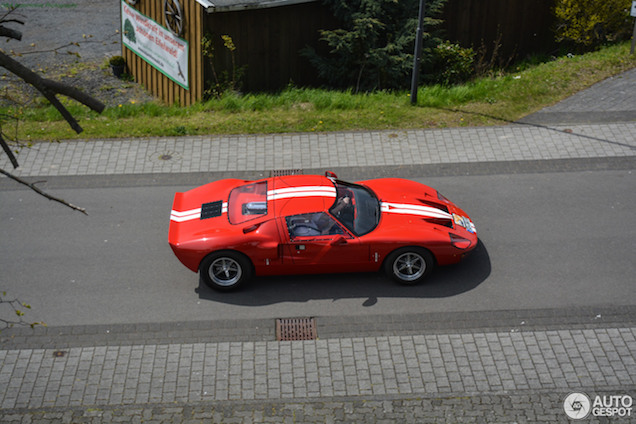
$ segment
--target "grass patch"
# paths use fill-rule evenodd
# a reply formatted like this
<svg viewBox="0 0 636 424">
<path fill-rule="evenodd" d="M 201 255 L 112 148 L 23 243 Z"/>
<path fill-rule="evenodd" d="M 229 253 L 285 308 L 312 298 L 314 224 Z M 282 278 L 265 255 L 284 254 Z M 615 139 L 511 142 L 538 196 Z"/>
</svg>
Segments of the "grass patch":
<svg viewBox="0 0 636 424">
<path fill-rule="evenodd" d="M 85 130 L 82 134 L 76 135 L 55 109 L 43 102 L 38 102 L 23 111 L 17 137 L 23 140 L 86 138 L 104 138 L 220 134 L 400 129 L 495 125 L 513 121 L 557 102 L 595 83 L 636 66 L 636 56 L 629 54 L 629 43 L 622 43 L 596 52 L 570 57 L 565 56 L 544 63 L 526 62 L 506 72 L 481 78 L 466 84 L 452 87 L 428 86 L 419 88 L 417 107 L 411 106 L 408 91 L 355 94 L 350 91 L 333 91 L 290 87 L 276 94 L 227 94 L 221 98 L 199 103 L 190 107 L 167 106 L 158 102 L 138 103 L 134 101 L 108 108 L 100 116 L 71 101 L 64 102 Z M 16 113 L 9 108 L 2 108 L 0 113 Z"/>
</svg>

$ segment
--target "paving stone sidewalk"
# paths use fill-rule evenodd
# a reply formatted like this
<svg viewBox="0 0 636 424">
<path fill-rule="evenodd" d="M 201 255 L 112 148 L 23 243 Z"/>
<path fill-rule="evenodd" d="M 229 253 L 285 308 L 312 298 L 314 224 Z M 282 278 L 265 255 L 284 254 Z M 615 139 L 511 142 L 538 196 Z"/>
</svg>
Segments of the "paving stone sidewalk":
<svg viewBox="0 0 636 424">
<path fill-rule="evenodd" d="M 636 121 L 632 122 L 549 127 L 519 124 L 496 127 L 425 130 L 255 135 L 149 138 L 145 139 L 121 140 L 67 141 L 60 144 L 41 142 L 28 149 L 23 149 L 18 156 L 20 167 L 13 172 L 19 176 L 93 175 L 252 171 L 279 169 L 327 169 L 337 167 L 359 167 L 539 160 L 636 156 Z M 6 157 L 0 156 L 0 168 L 12 169 Z"/>
<path fill-rule="evenodd" d="M 211 422 L 270 422 L 269 417 L 293 422 L 388 422 L 394 419 L 406 422 L 503 422 L 509 420 L 524 422 L 564 421 L 563 400 L 570 392 L 586 392 L 590 397 L 602 392 L 613 395 L 636 397 L 636 327 L 562 330 L 541 330 L 347 338 L 289 342 L 231 342 L 87 347 L 62 349 L 20 349 L 0 350 L 0 422 L 32 420 L 108 422 L 116 416 L 147 422 L 184 422 L 188 420 Z"/>
</svg>

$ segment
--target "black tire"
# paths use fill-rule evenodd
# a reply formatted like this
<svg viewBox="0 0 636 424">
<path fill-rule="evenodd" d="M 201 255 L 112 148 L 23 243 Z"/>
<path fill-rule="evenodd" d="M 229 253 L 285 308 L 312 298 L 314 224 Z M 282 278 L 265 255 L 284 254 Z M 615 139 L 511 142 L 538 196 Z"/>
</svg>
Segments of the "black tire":
<svg viewBox="0 0 636 424">
<path fill-rule="evenodd" d="M 387 258 L 384 264 L 384 269 L 387 275 L 397 282 L 404 285 L 416 285 L 428 276 L 435 266 L 435 259 L 431 252 L 426 249 L 417 247 L 405 247 L 397 250 L 391 253 Z"/>
<path fill-rule="evenodd" d="M 244 255 L 240 253 L 232 251 L 219 251 L 212 253 L 204 258 L 199 267 L 201 276 L 206 285 L 216 290 L 223 291 L 229 291 L 234 290 L 251 278 L 253 272 L 250 260 Z"/>
</svg>

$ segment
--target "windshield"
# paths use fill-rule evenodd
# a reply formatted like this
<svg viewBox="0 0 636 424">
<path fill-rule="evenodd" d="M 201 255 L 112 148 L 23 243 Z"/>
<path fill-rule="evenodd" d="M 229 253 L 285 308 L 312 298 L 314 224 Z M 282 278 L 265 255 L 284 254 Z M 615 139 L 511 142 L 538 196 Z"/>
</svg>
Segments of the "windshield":
<svg viewBox="0 0 636 424">
<path fill-rule="evenodd" d="M 335 217 L 348 229 L 357 236 L 361 236 L 370 232 L 378 225 L 380 214 L 380 205 L 376 196 L 368 189 L 359 185 L 344 182 L 335 180 L 334 183 L 336 187 L 337 193 L 336 201 L 329 211 Z"/>
</svg>

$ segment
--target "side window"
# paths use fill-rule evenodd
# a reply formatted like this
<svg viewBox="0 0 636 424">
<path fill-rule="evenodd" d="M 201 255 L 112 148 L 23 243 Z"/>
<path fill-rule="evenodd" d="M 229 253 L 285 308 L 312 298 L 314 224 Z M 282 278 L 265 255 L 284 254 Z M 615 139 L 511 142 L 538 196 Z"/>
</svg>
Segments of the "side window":
<svg viewBox="0 0 636 424">
<path fill-rule="evenodd" d="M 299 237 L 306 237 L 332 235 L 345 234 L 343 230 L 335 220 L 328 214 L 324 212 L 318 212 L 316 213 L 312 213 L 296 215 L 286 217 L 286 220 L 289 236 L 293 240 Z"/>
</svg>

